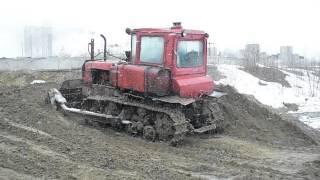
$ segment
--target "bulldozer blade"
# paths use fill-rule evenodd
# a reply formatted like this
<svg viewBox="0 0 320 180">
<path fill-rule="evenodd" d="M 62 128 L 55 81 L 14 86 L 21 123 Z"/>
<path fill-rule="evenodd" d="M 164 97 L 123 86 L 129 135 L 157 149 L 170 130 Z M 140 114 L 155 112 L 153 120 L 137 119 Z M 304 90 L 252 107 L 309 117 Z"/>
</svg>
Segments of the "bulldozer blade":
<svg viewBox="0 0 320 180">
<path fill-rule="evenodd" d="M 75 108 L 71 108 L 66 105 L 67 101 L 62 95 L 59 90 L 58 90 L 55 88 L 51 89 L 50 89 L 48 93 L 48 98 L 47 102 L 51 102 L 52 105 L 55 105 L 63 109 L 64 111 L 73 113 L 85 115 L 89 116 L 93 116 L 97 117 L 104 118 L 107 120 L 120 119 L 120 117 L 116 116 L 108 115 L 106 114 L 89 111 Z M 130 124 L 131 122 L 127 120 L 121 120 L 121 123 L 124 124 Z"/>
<path fill-rule="evenodd" d="M 201 134 L 209 131 L 214 130 L 216 129 L 216 125 L 214 124 L 212 125 L 205 126 L 197 129 L 194 129 L 193 131 L 194 133 Z"/>
</svg>

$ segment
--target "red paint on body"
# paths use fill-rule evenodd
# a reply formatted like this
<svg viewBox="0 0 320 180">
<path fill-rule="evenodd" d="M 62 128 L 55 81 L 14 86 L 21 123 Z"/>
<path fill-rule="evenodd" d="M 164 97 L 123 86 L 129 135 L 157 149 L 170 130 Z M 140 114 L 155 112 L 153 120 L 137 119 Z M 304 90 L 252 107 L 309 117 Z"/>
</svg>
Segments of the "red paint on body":
<svg viewBox="0 0 320 180">
<path fill-rule="evenodd" d="M 197 98 L 204 94 L 212 94 L 214 87 L 214 83 L 211 77 L 207 76 L 207 36 L 204 31 L 192 30 L 186 30 L 181 27 L 177 27 L 169 29 L 158 29 L 150 28 L 134 29 L 132 33 L 136 35 L 137 41 L 135 50 L 136 54 L 134 59 L 127 63 L 118 64 L 114 61 L 107 60 L 107 61 L 87 61 L 84 66 L 83 79 L 86 84 L 92 84 L 92 70 L 100 70 L 110 72 L 110 84 L 115 87 L 125 90 L 131 90 L 142 93 L 153 94 L 160 96 L 170 94 L 175 94 L 184 97 L 190 97 Z M 177 48 L 178 42 L 183 40 L 184 41 L 199 41 L 203 42 L 203 63 L 196 67 L 180 68 L 177 65 Z M 162 63 L 145 63 L 140 60 L 141 38 L 145 36 L 158 36 L 163 37 L 165 42 Z M 183 32 L 187 34 L 182 37 Z"/>
<path fill-rule="evenodd" d="M 127 89 L 134 90 L 140 92 L 145 92 L 145 66 L 127 65 L 121 65 L 119 68 L 118 83 L 118 87 L 120 87 L 122 89 Z"/>
<path fill-rule="evenodd" d="M 192 97 L 196 98 L 201 96 L 205 94 L 210 94 L 213 92 L 214 88 L 214 84 L 212 78 L 209 76 L 188 77 L 186 77 L 180 76 L 182 77 L 173 78 L 173 89 L 179 96 L 184 97 Z"/>
</svg>

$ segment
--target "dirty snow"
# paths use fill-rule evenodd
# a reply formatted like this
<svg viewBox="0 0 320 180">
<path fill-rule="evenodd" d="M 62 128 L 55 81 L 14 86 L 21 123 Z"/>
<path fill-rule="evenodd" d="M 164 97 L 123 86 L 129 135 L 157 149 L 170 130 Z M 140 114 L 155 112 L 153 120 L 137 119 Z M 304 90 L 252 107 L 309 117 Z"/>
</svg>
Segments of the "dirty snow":
<svg viewBox="0 0 320 180">
<path fill-rule="evenodd" d="M 301 115 L 300 117 L 299 115 L 299 120 L 300 120 L 306 124 L 307 124 L 312 127 L 316 129 L 320 130 L 320 117 L 313 117 L 309 115 Z"/>
<path fill-rule="evenodd" d="M 220 80 L 215 83 L 219 84 L 230 85 L 236 88 L 240 93 L 252 95 L 259 101 L 264 104 L 270 106 L 274 108 L 279 108 L 284 107 L 284 103 L 293 103 L 299 105 L 299 110 L 295 112 L 289 112 L 298 115 L 300 120 L 311 126 L 315 128 L 320 128 L 320 96 L 319 89 L 317 85 L 318 78 L 309 73 L 309 77 L 306 70 L 299 70 L 303 72 L 303 77 L 289 72 L 284 69 L 281 70 L 286 74 L 287 74 L 286 79 L 292 87 L 288 88 L 283 86 L 279 83 L 269 82 L 264 81 L 257 78 L 248 73 L 237 68 L 242 66 L 232 65 L 218 65 L 218 69 L 226 78 Z M 319 117 L 310 116 L 307 114 L 311 113 L 313 114 L 319 112 Z"/>
<path fill-rule="evenodd" d="M 29 84 L 37 84 L 46 83 L 46 81 L 42 80 L 34 80 Z"/>
</svg>

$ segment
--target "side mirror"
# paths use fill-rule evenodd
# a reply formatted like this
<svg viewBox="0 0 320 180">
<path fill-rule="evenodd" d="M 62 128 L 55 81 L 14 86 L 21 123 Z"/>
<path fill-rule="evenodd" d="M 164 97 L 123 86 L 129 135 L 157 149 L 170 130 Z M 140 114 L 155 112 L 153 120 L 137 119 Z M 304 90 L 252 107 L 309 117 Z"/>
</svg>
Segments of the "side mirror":
<svg viewBox="0 0 320 180">
<path fill-rule="evenodd" d="M 126 28 L 125 32 L 129 35 L 131 34 L 132 30 L 130 28 Z"/>
<path fill-rule="evenodd" d="M 127 62 L 130 61 L 131 55 L 131 51 L 125 51 L 126 59 Z"/>
</svg>

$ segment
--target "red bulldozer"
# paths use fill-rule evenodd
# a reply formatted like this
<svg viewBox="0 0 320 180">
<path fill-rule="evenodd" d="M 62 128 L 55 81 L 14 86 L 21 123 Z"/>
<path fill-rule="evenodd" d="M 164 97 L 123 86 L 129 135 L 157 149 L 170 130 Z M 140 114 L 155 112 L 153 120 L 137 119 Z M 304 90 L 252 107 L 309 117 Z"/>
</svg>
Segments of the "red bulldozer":
<svg viewBox="0 0 320 180">
<path fill-rule="evenodd" d="M 107 43 L 105 36 L 101 35 L 104 41 L 103 59 L 95 59 L 94 46 L 94 38 L 88 45 L 91 60 L 86 60 L 82 67 L 82 78 L 64 81 L 60 89 L 51 89 L 48 93 L 48 100 L 64 112 L 82 114 L 87 117 L 92 116 L 91 120 L 111 126 L 116 129 L 122 130 L 134 136 L 139 136 L 151 141 L 169 141 L 174 145 L 182 141 L 186 134 L 216 132 L 223 129 L 223 116 L 216 99 L 224 93 L 214 93 L 215 85 L 211 77 L 207 75 L 207 44 L 208 34 L 203 31 L 183 29 L 180 23 L 174 23 L 171 28 L 158 29 L 154 28 L 126 29 L 126 33 L 131 36 L 131 51 L 126 51 L 126 58 L 118 58 L 106 51 Z"/>
</svg>

